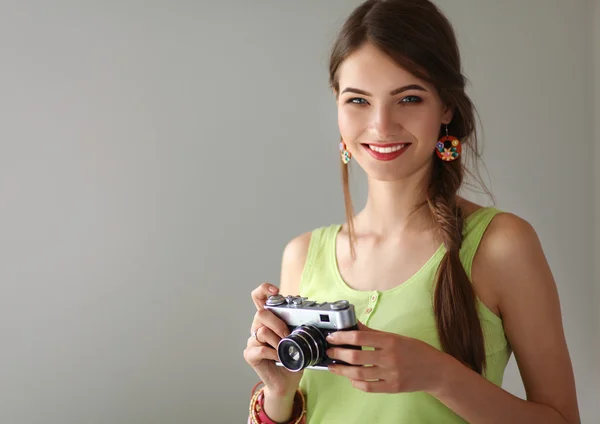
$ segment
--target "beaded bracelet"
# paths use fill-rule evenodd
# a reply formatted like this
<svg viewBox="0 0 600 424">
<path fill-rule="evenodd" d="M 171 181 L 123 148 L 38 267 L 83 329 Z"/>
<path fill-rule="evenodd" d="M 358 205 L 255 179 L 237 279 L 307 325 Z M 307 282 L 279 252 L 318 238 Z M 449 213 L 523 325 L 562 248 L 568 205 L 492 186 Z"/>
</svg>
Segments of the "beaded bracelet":
<svg viewBox="0 0 600 424">
<path fill-rule="evenodd" d="M 267 416 L 264 410 L 264 387 L 263 387 L 257 391 L 256 388 L 263 382 L 259 382 L 254 387 L 252 391 L 251 400 L 249 410 L 249 417 L 248 424 L 277 424 Z M 300 389 L 298 389 L 295 394 L 292 418 L 285 424 L 305 424 L 306 416 L 306 406 L 304 397 Z"/>
</svg>

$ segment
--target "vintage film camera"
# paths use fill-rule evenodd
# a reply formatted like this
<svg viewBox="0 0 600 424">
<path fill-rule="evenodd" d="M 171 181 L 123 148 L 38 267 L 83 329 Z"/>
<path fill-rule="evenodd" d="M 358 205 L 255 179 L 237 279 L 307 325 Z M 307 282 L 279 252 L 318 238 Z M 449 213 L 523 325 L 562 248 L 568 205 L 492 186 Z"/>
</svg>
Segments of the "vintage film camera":
<svg viewBox="0 0 600 424">
<path fill-rule="evenodd" d="M 325 351 L 333 345 L 326 341 L 326 335 L 338 331 L 354 330 L 358 329 L 354 306 L 345 300 L 318 303 L 299 296 L 291 296 L 273 295 L 268 298 L 265 307 L 286 323 L 291 333 L 288 337 L 281 339 L 277 347 L 279 359 L 276 364 L 294 372 L 300 371 L 306 368 L 321 370 L 327 370 L 328 365 L 336 363 L 347 365 L 347 363 L 327 357 Z M 359 346 L 338 345 L 338 347 L 361 350 Z"/>
</svg>

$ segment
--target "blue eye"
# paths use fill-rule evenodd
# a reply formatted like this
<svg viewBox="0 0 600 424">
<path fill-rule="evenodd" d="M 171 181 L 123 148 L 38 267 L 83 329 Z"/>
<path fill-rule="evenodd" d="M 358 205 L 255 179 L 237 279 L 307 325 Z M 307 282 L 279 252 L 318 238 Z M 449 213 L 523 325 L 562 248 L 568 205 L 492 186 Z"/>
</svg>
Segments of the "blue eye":
<svg viewBox="0 0 600 424">
<path fill-rule="evenodd" d="M 407 96 L 400 100 L 400 103 L 420 103 L 424 100 L 418 96 L 413 95 L 411 96 Z M 368 103 L 366 99 L 362 98 L 351 98 L 346 101 L 347 104 L 363 105 L 367 105 Z"/>
<path fill-rule="evenodd" d="M 418 103 L 422 102 L 422 99 L 420 97 L 416 96 L 412 95 L 414 96 L 410 96 L 404 97 L 401 101 L 401 103 Z"/>
<path fill-rule="evenodd" d="M 351 98 L 345 103 L 350 103 L 360 105 L 367 104 L 367 101 L 363 98 Z"/>
</svg>

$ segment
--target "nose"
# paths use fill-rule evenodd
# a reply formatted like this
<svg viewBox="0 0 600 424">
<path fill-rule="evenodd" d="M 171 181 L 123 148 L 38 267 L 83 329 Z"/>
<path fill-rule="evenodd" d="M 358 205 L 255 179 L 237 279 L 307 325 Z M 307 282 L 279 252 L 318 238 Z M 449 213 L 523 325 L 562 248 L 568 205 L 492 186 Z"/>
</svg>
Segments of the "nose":
<svg viewBox="0 0 600 424">
<path fill-rule="evenodd" d="M 394 114 L 392 108 L 387 105 L 381 105 L 373 109 L 371 120 L 371 129 L 374 135 L 381 140 L 390 139 L 397 135 L 401 126 Z"/>
</svg>

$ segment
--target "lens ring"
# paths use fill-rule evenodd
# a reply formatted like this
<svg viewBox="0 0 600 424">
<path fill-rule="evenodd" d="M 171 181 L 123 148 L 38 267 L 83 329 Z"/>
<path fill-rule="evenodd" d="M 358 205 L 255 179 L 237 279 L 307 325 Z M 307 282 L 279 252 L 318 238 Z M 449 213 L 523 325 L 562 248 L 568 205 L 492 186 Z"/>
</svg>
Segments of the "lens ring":
<svg viewBox="0 0 600 424">
<path fill-rule="evenodd" d="M 288 337 L 281 340 L 278 345 L 278 354 L 281 364 L 287 369 L 291 371 L 296 372 L 301 370 L 306 367 L 307 360 L 305 352 L 300 344 L 295 340 Z M 290 345 L 294 347 L 299 353 L 301 357 L 297 361 L 290 358 L 288 354 L 284 353 Z M 300 366 L 293 366 L 297 363 Z"/>
<path fill-rule="evenodd" d="M 319 343 L 309 331 L 310 328 L 315 329 L 315 327 L 311 326 L 305 326 L 297 328 L 298 334 L 297 332 L 298 336 L 302 337 L 301 333 L 306 334 L 310 339 L 313 343 L 307 342 L 311 351 L 310 365 L 312 365 L 319 362 L 321 355 L 319 347 Z M 316 352 L 313 351 L 311 344 L 315 347 Z"/>
<path fill-rule="evenodd" d="M 309 337 L 312 342 L 317 354 L 313 358 L 311 365 L 317 364 L 323 360 L 325 356 L 325 351 L 327 347 L 327 343 L 323 335 L 319 329 L 315 325 L 305 324 L 297 329 L 303 332 Z"/>
<path fill-rule="evenodd" d="M 315 343 L 316 347 L 318 351 L 318 356 L 315 361 L 316 364 L 324 360 L 326 356 L 326 351 L 328 344 L 323 334 L 319 328 L 313 325 L 310 325 L 310 330 L 311 328 L 314 334 L 313 339 Z"/>
<path fill-rule="evenodd" d="M 321 362 L 325 356 L 325 351 L 327 344 L 321 331 L 313 325 L 306 324 L 300 326 L 293 330 L 289 336 L 281 340 L 278 346 L 278 352 L 280 361 L 288 370 L 296 372 Z M 301 356 L 300 360 L 294 360 L 286 349 L 292 344 L 296 349 L 300 351 Z"/>
<path fill-rule="evenodd" d="M 306 361 L 308 365 L 312 365 L 315 358 L 313 348 L 311 345 L 311 341 L 306 338 L 302 333 L 303 333 L 307 335 L 312 339 L 311 335 L 305 331 L 304 332 L 300 326 L 293 334 L 293 335 L 298 337 L 302 339 L 308 347 L 310 355 L 307 361 Z"/>
</svg>

